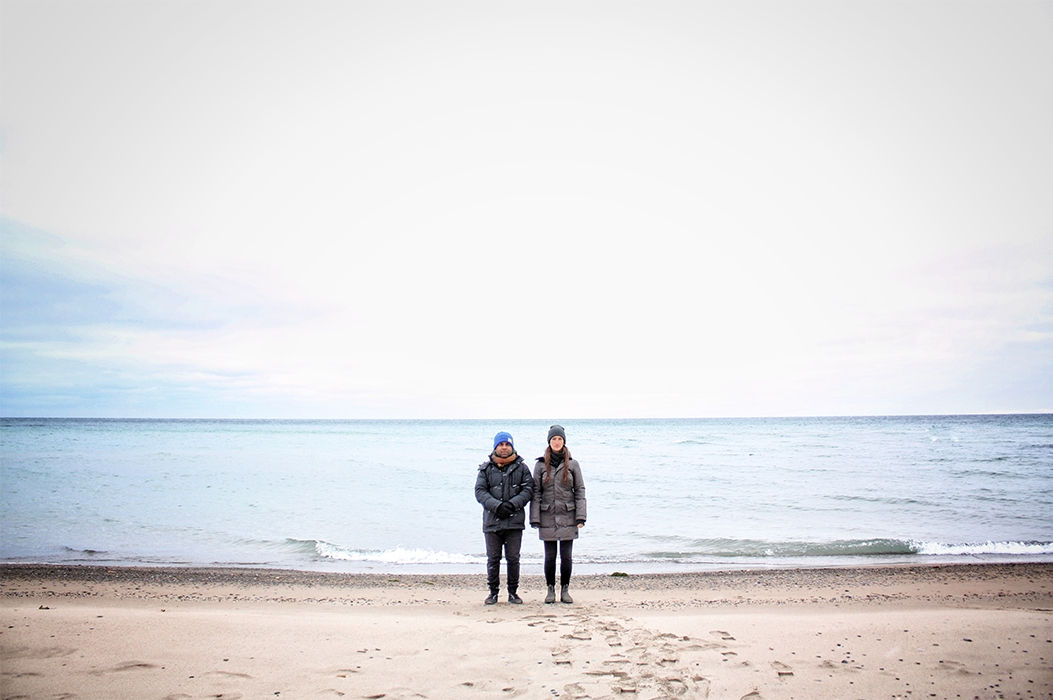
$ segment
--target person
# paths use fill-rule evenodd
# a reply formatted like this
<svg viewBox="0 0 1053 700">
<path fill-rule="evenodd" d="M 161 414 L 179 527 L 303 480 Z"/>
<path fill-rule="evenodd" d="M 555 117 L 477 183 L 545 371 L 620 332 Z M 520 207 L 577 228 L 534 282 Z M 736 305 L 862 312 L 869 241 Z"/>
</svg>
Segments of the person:
<svg viewBox="0 0 1053 700">
<path fill-rule="evenodd" d="M 533 496 L 533 480 L 528 466 L 515 451 L 512 436 L 507 432 L 498 432 L 494 439 L 494 448 L 488 460 L 479 466 L 475 489 L 476 499 L 483 507 L 483 527 L 487 556 L 487 577 L 490 595 L 485 600 L 486 606 L 497 603 L 500 586 L 500 563 L 503 551 L 507 566 L 508 601 L 513 604 L 523 604 L 517 592 L 520 575 L 520 551 L 526 519 L 525 508 Z"/>
<path fill-rule="evenodd" d="M 535 496 L 531 503 L 530 524 L 539 530 L 539 537 L 544 543 L 545 550 L 544 571 L 548 588 L 545 603 L 555 603 L 555 562 L 558 545 L 560 561 L 560 599 L 562 603 L 573 603 L 569 590 L 572 568 L 572 555 L 573 543 L 587 519 L 585 488 L 579 464 L 571 455 L 566 445 L 566 432 L 560 425 L 552 425 L 548 432 L 548 445 L 543 456 L 538 458 L 534 470 Z"/>
</svg>

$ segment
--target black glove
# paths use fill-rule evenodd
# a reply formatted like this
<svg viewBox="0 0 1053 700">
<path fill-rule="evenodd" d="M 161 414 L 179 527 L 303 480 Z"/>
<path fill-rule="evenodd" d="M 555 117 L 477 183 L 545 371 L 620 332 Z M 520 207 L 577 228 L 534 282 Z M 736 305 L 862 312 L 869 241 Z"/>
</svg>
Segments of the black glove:
<svg viewBox="0 0 1053 700">
<path fill-rule="evenodd" d="M 515 511 L 515 507 L 508 501 L 503 501 L 497 508 L 495 512 L 499 519 L 505 519 L 512 515 Z"/>
</svg>

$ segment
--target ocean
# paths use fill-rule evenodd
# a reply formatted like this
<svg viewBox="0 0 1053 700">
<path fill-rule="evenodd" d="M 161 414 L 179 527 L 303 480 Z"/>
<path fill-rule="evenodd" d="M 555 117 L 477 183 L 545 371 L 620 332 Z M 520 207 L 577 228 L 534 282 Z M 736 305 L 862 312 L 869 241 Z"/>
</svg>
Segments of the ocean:
<svg viewBox="0 0 1053 700">
<path fill-rule="evenodd" d="M 327 571 L 398 573 L 483 573 L 485 565 L 480 506 L 474 499 L 475 476 L 498 431 L 511 431 L 518 451 L 531 464 L 543 451 L 549 420 L 156 420 L 4 418 L 0 422 L 0 561 L 127 565 L 262 567 Z M 622 420 L 566 420 L 567 446 L 582 465 L 590 516 L 574 549 L 576 573 L 661 572 L 891 563 L 1053 561 L 1053 414 L 1023 415 Z M 524 574 L 541 572 L 542 546 L 528 528 L 523 547 Z"/>
</svg>

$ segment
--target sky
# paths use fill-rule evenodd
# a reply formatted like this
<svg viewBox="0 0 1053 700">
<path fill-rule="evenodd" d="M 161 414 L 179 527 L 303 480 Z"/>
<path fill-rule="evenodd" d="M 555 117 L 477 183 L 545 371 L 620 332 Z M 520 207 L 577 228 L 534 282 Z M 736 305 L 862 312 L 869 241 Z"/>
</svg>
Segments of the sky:
<svg viewBox="0 0 1053 700">
<path fill-rule="evenodd" d="M 576 418 L 931 414 L 1053 411 L 1053 2 L 578 2 L 351 1 L 347 2 L 4 2 L 0 3 L 0 416 L 303 418 Z"/>
</svg>

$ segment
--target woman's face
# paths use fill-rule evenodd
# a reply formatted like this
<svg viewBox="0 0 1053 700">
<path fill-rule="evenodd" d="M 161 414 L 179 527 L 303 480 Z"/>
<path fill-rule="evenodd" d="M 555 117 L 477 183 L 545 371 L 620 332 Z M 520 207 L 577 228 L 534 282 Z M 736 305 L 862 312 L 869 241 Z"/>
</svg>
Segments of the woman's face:
<svg viewBox="0 0 1053 700">
<path fill-rule="evenodd" d="M 560 436 L 556 435 L 551 438 L 549 442 L 550 448 L 555 452 L 559 452 L 563 450 L 565 440 Z"/>
</svg>

